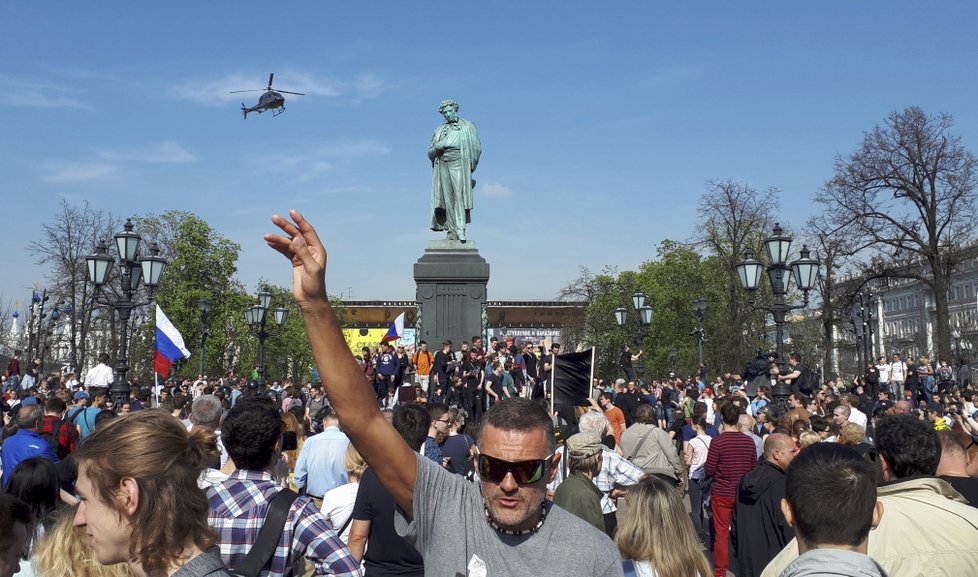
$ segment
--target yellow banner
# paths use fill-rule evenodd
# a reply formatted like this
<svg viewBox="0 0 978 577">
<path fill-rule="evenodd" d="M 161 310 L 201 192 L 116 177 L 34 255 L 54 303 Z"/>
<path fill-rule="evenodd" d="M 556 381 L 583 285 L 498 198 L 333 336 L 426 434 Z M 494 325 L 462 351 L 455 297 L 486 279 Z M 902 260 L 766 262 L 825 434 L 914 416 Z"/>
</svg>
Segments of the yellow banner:
<svg viewBox="0 0 978 577">
<path fill-rule="evenodd" d="M 387 334 L 388 329 L 374 328 L 347 328 L 343 330 L 344 337 L 349 348 L 354 355 L 361 355 L 363 347 L 367 347 L 372 350 L 380 344 L 382 338 Z M 415 342 L 415 329 L 406 329 L 404 337 L 392 343 L 395 346 L 404 346 L 407 354 L 413 354 Z"/>
</svg>

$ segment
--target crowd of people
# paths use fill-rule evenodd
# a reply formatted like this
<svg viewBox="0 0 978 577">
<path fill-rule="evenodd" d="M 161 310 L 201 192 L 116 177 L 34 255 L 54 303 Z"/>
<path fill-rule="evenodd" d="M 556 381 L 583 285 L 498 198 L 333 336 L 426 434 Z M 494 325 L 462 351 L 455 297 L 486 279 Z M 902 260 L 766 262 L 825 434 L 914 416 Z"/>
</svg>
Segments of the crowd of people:
<svg viewBox="0 0 978 577">
<path fill-rule="evenodd" d="M 79 382 L 56 374 L 17 384 L 5 397 L 0 504 L 0 577 L 15 574 L 96 576 L 463 575 L 476 576 L 571 575 L 667 577 L 848 575 L 969 575 L 978 564 L 978 458 L 978 431 L 970 382 L 954 381 L 925 398 L 901 365 L 887 380 L 815 383 L 797 354 L 782 368 L 762 353 L 741 373 L 709 377 L 705 366 L 692 376 L 639 380 L 633 365 L 643 353 L 622 352 L 622 378 L 594 379 L 591 395 L 574 404 L 551 406 L 546 381 L 560 344 L 482 342 L 480 337 L 431 352 L 423 342 L 411 356 L 391 343 L 351 354 L 325 293 L 325 249 L 309 223 L 296 213 L 274 219 L 282 234 L 265 236 L 268 243 L 294 265 L 293 285 L 322 381 L 267 383 L 241 376 L 171 380 L 158 388 L 135 386 L 128 399 L 108 402 L 107 356 Z M 783 407 L 772 398 L 772 386 L 782 381 L 794 391 Z"/>
</svg>

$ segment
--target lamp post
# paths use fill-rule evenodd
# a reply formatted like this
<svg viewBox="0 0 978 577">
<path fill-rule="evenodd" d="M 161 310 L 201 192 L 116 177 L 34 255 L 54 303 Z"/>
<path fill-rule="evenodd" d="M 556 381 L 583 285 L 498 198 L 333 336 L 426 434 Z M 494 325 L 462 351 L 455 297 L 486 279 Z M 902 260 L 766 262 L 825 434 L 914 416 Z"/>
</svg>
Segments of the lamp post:
<svg viewBox="0 0 978 577">
<path fill-rule="evenodd" d="M 706 339 L 703 328 L 703 322 L 706 311 L 708 307 L 708 302 L 706 298 L 702 296 L 693 300 L 694 311 L 697 321 L 697 326 L 692 333 L 696 335 L 698 344 L 698 362 L 700 367 L 702 367 L 704 359 L 703 344 Z"/>
<path fill-rule="evenodd" d="M 676 362 L 677 350 L 673 345 L 668 351 L 668 355 L 670 366 L 670 372 L 675 375 L 676 366 Z"/>
<path fill-rule="evenodd" d="M 200 311 L 201 331 L 200 329 L 199 346 L 200 351 L 199 358 L 199 369 L 198 374 L 203 378 L 205 367 L 205 345 L 206 339 L 209 334 L 207 327 L 207 321 L 211 306 L 210 301 L 206 298 L 198 298 L 198 307 Z"/>
<path fill-rule="evenodd" d="M 654 313 L 653 307 L 646 304 L 646 295 L 640 291 L 636 291 L 632 296 L 631 300 L 632 308 L 636 315 L 637 323 L 636 328 L 631 335 L 636 345 L 640 350 L 648 329 L 651 324 Z M 629 316 L 628 310 L 624 307 L 620 306 L 614 312 L 616 322 L 619 326 L 624 328 L 628 322 Z M 644 376 L 644 372 L 640 364 L 639 373 L 640 382 Z"/>
<path fill-rule="evenodd" d="M 813 288 L 818 270 L 819 262 L 811 258 L 807 246 L 803 246 L 798 260 L 787 263 L 792 238 L 785 235 L 780 225 L 776 224 L 771 235 L 765 241 L 769 264 L 766 266 L 754 259 L 754 253 L 749 249 L 744 252 L 744 260 L 734 266 L 743 287 L 748 293 L 750 305 L 754 308 L 768 312 L 773 316 L 776 328 L 776 348 L 779 361 L 783 358 L 783 327 L 787 312 L 808 307 L 809 291 Z M 760 282 L 761 273 L 766 270 L 775 302 L 765 305 L 754 304 L 754 296 Z M 787 399 L 790 394 L 790 386 L 779 380 L 774 387 L 773 393 L 776 402 L 782 409 L 786 408 Z M 800 305 L 789 305 L 785 299 L 788 292 L 788 284 L 792 277 L 798 289 L 803 291 L 804 302 Z"/>
<path fill-rule="evenodd" d="M 235 355 L 235 351 L 233 346 L 229 344 L 226 349 L 225 352 L 226 370 L 233 373 L 234 359 Z"/>
<path fill-rule="evenodd" d="M 259 341 L 259 355 L 258 362 L 259 386 L 264 385 L 265 380 L 264 343 L 268 336 L 266 329 L 266 314 L 271 304 L 272 296 L 270 292 L 263 290 L 258 293 L 257 303 L 245 310 L 245 320 L 252 328 L 257 330 L 257 334 Z M 273 311 L 275 324 L 280 327 L 287 321 L 289 311 L 285 307 L 279 306 Z"/>
<path fill-rule="evenodd" d="M 114 406 L 119 407 L 128 399 L 131 389 L 127 380 L 128 366 L 128 322 L 134 308 L 147 305 L 149 301 L 136 303 L 133 299 L 141 282 L 149 289 L 151 295 L 159 283 L 167 263 L 165 259 L 159 255 L 159 247 L 154 243 L 149 244 L 149 255 L 140 255 L 139 250 L 142 239 L 140 235 L 134 232 L 131 219 L 127 219 L 123 231 L 114 236 L 118 253 L 118 265 L 121 269 L 120 282 L 120 296 L 118 300 L 105 302 L 117 313 L 120 323 L 118 356 L 114 371 L 114 379 L 109 392 Z M 100 241 L 95 249 L 95 253 L 86 258 L 88 278 L 99 292 L 107 281 L 109 271 L 115 259 L 108 254 L 108 249 L 104 241 Z"/>
</svg>

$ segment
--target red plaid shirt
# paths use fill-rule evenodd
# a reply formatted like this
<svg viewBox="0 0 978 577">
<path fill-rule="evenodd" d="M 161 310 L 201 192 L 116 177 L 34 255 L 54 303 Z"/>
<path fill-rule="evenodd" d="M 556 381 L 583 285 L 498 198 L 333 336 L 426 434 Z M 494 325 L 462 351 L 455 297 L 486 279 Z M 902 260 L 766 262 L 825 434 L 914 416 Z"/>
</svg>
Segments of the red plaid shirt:
<svg viewBox="0 0 978 577">
<path fill-rule="evenodd" d="M 60 425 L 56 443 L 53 447 L 59 459 L 63 460 L 67 455 L 76 449 L 76 445 L 79 439 L 77 428 L 74 423 L 69 420 L 64 420 Z M 59 418 L 52 415 L 44 415 L 38 434 L 46 439 L 50 441 L 55 423 Z"/>
</svg>

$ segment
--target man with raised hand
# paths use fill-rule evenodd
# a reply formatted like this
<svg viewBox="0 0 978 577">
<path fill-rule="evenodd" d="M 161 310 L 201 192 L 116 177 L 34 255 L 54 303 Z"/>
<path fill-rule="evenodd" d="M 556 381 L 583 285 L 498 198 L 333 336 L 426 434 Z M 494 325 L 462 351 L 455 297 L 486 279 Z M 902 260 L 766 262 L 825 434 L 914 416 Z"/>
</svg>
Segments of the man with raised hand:
<svg viewBox="0 0 978 577">
<path fill-rule="evenodd" d="M 480 482 L 473 485 L 413 451 L 376 407 L 371 391 L 345 341 L 326 294 L 325 277 L 326 251 L 314 228 L 296 211 L 290 211 L 290 220 L 277 215 L 271 220 L 285 235 L 264 235 L 267 243 L 289 259 L 293 266 L 293 294 L 304 318 L 312 350 L 326 390 L 344 430 L 398 505 L 396 529 L 421 552 L 428 575 L 489 575 L 505 577 L 539 574 L 565 575 L 623 576 L 622 566 L 616 547 L 606 535 L 546 500 L 546 482 L 553 476 L 557 462 L 552 420 L 540 404 L 526 399 L 509 399 L 494 406 L 484 417 L 477 464 Z"/>
</svg>

